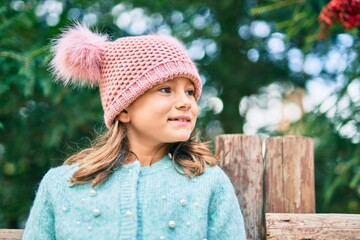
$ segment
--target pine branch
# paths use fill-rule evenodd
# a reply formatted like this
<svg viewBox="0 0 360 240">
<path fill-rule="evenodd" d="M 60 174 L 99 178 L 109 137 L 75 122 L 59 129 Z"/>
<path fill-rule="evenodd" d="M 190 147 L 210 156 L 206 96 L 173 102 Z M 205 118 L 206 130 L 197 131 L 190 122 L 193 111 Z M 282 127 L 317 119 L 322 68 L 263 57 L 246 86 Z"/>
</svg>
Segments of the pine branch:
<svg viewBox="0 0 360 240">
<path fill-rule="evenodd" d="M 264 5 L 266 6 L 255 7 L 250 10 L 251 14 L 255 16 L 257 15 L 261 15 L 261 14 L 276 10 L 286 7 L 298 4 L 303 3 L 303 0 L 294 0 L 292 1 L 280 1 L 272 4 Z"/>
</svg>

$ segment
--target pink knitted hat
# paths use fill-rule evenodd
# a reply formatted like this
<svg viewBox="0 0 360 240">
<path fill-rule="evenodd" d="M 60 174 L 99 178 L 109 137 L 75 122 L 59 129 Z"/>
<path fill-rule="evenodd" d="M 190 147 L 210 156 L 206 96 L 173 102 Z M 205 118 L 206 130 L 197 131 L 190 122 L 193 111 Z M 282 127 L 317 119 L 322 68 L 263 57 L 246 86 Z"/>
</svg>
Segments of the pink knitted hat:
<svg viewBox="0 0 360 240">
<path fill-rule="evenodd" d="M 202 85 L 198 72 L 194 64 L 186 53 L 185 49 L 177 39 L 167 36 L 151 35 L 120 38 L 113 42 L 108 41 L 107 36 L 91 32 L 87 27 L 78 24 L 65 30 L 55 42 L 52 48 L 54 56 L 50 64 L 50 67 L 57 80 L 63 81 L 65 85 L 71 84 L 80 85 L 99 86 L 102 105 L 104 112 L 105 123 L 108 128 L 112 125 L 115 118 L 122 110 L 126 108 L 136 99 L 141 95 L 154 86 L 176 77 L 185 77 L 189 79 L 194 83 L 196 100 L 200 97 Z"/>
</svg>

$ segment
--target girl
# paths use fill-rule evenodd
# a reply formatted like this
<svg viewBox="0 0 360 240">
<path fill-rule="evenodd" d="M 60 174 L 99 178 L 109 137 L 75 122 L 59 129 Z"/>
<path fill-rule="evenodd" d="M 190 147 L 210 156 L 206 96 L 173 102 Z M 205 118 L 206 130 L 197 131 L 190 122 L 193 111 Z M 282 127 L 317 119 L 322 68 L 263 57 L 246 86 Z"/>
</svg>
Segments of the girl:
<svg viewBox="0 0 360 240">
<path fill-rule="evenodd" d="M 186 54 L 181 44 L 175 38 L 155 35 L 120 38 L 113 42 L 108 41 L 106 36 L 91 32 L 88 28 L 78 24 L 64 31 L 53 47 L 54 56 L 51 62 L 51 68 L 57 80 L 62 80 L 66 84 L 99 86 L 105 122 L 108 131 L 96 141 L 94 145 L 68 158 L 62 166 L 52 169 L 46 174 L 41 182 L 24 231 L 23 239 L 141 239 L 148 240 L 165 239 L 188 240 L 206 239 L 233 240 L 245 239 L 245 233 L 243 219 L 232 184 L 222 170 L 217 165 L 217 160 L 204 143 L 198 142 L 193 132 L 198 112 L 197 103 L 201 93 L 201 81 L 195 65 Z"/>
</svg>

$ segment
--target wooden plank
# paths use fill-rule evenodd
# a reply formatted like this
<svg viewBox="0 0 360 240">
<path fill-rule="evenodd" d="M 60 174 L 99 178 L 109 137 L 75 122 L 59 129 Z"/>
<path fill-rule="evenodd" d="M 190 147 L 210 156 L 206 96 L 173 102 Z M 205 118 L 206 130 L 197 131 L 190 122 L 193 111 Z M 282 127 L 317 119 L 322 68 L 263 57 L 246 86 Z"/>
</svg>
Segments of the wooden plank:
<svg viewBox="0 0 360 240">
<path fill-rule="evenodd" d="M 274 137 L 270 138 L 266 141 L 265 174 L 265 194 L 266 198 L 265 203 L 265 211 L 274 213 L 278 212 L 283 213 L 315 213 L 315 197 L 314 162 L 314 153 L 313 142 L 311 138 L 299 136 L 285 136 L 283 137 Z"/>
<path fill-rule="evenodd" d="M 22 239 L 23 231 L 22 229 L 0 229 L 0 240 L 20 240 Z"/>
<path fill-rule="evenodd" d="M 360 239 L 360 214 L 318 214 L 274 213 L 266 213 L 266 223 L 267 235 L 266 239 L 277 240 L 313 240 L 317 239 L 348 240 Z"/>
<path fill-rule="evenodd" d="M 228 175 L 234 186 L 244 216 L 246 232 L 248 239 L 262 239 L 263 233 L 262 234 L 263 216 L 262 210 L 263 206 L 263 170 L 262 147 L 262 140 L 257 136 L 249 136 L 238 134 L 229 134 L 227 135 L 221 135 L 216 138 L 216 147 L 221 157 L 224 156 L 223 160 L 220 165 Z"/>
<path fill-rule="evenodd" d="M 284 194 L 287 198 L 287 207 L 290 213 L 315 213 L 315 197 L 314 166 L 314 155 L 313 140 L 310 138 L 299 136 L 287 136 L 283 138 L 283 153 L 284 175 Z"/>
<path fill-rule="evenodd" d="M 285 212 L 285 206 L 284 197 L 278 197 L 284 195 L 284 187 L 283 164 L 282 141 L 282 137 L 273 137 L 266 140 L 265 170 L 265 205 L 265 211 L 270 212 Z"/>
</svg>

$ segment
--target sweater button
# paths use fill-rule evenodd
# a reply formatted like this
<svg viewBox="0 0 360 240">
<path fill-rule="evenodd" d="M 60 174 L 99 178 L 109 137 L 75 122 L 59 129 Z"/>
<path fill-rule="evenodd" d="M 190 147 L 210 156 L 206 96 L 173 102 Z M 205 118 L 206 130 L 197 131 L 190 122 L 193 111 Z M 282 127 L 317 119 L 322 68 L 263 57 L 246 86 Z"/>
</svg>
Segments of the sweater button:
<svg viewBox="0 0 360 240">
<path fill-rule="evenodd" d="M 132 213 L 129 209 L 127 212 L 126 210 L 126 214 L 125 212 L 126 216 L 128 216 L 128 217 L 132 215 Z"/>
<path fill-rule="evenodd" d="M 95 196 L 97 194 L 95 190 L 93 188 L 90 192 L 90 196 Z"/>
<path fill-rule="evenodd" d="M 185 199 L 181 199 L 180 202 L 181 205 L 184 206 L 186 205 L 186 200 Z"/>
<path fill-rule="evenodd" d="M 165 240 L 165 237 L 164 236 L 160 236 L 159 240 L 160 239 L 161 240 Z"/>
<path fill-rule="evenodd" d="M 93 210 L 93 214 L 96 218 L 97 217 L 100 215 L 100 210 L 96 208 L 94 209 Z"/>
<path fill-rule="evenodd" d="M 176 222 L 172 220 L 171 221 L 170 220 L 168 224 L 170 228 L 175 228 L 176 226 Z"/>
</svg>

